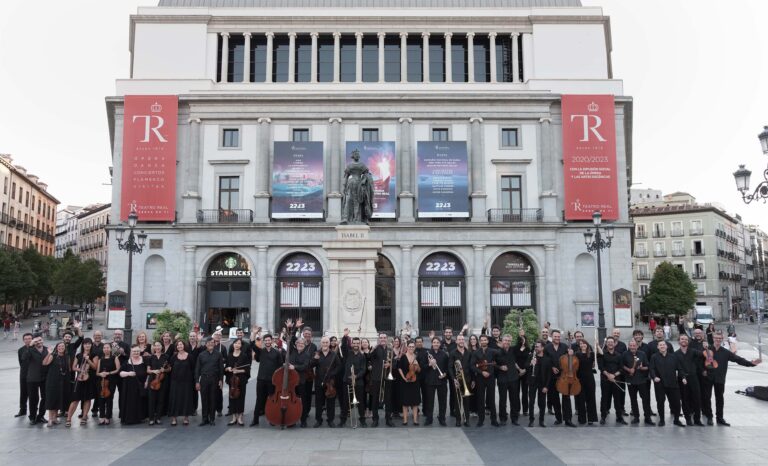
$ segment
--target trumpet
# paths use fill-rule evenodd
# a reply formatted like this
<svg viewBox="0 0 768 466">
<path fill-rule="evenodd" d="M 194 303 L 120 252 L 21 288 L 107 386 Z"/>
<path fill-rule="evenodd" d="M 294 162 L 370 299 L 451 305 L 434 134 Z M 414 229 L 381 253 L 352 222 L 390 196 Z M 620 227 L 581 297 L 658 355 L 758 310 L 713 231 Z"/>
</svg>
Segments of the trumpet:
<svg viewBox="0 0 768 466">
<path fill-rule="evenodd" d="M 349 387 L 348 399 L 350 400 L 349 406 L 349 410 L 350 424 L 353 429 L 357 429 L 358 422 L 356 412 L 356 408 L 359 403 L 356 397 L 355 389 L 356 383 L 356 378 L 353 365 L 350 369 L 351 369 L 351 377 L 350 379 L 351 383 Z"/>
<path fill-rule="evenodd" d="M 432 365 L 438 372 L 440 378 L 444 378 L 444 374 L 439 367 L 434 357 L 429 353 L 428 352 L 428 357 L 430 365 Z"/>
</svg>

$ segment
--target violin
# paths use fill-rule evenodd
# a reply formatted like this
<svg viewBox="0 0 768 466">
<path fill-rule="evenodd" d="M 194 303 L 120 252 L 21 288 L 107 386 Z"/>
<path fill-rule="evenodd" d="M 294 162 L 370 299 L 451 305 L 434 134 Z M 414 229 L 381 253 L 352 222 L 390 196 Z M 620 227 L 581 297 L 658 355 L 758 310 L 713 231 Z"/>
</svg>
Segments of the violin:
<svg viewBox="0 0 768 466">
<path fill-rule="evenodd" d="M 231 375 L 229 386 L 230 386 L 229 393 L 229 397 L 233 399 L 239 399 L 240 395 L 241 395 L 240 378 L 238 374 Z"/>
<path fill-rule="evenodd" d="M 109 386 L 109 382 L 108 377 L 103 377 L 101 381 L 101 385 L 100 396 L 102 398 L 108 398 L 111 396 L 111 392 Z"/>
<path fill-rule="evenodd" d="M 161 368 L 161 372 L 154 377 L 150 384 L 150 388 L 154 391 L 158 391 L 162 388 L 162 383 L 165 377 L 165 375 L 170 366 L 166 361 Z"/>
<path fill-rule="evenodd" d="M 714 358 L 714 354 L 713 350 L 709 349 L 705 349 L 707 350 L 704 350 L 705 362 L 705 368 L 708 370 L 718 369 L 718 363 Z"/>
<path fill-rule="evenodd" d="M 413 359 L 415 360 L 409 364 L 409 368 L 405 378 L 406 378 L 406 382 L 416 382 L 417 378 L 417 375 L 421 370 L 417 360 Z"/>
<path fill-rule="evenodd" d="M 483 360 L 481 360 L 476 363 L 476 368 L 482 372 L 487 372 L 489 367 L 497 366 L 496 362 L 492 361 L 491 362 Z"/>
<path fill-rule="evenodd" d="M 286 351 L 284 365 L 273 374 L 272 381 L 275 390 L 273 395 L 267 399 L 265 409 L 265 415 L 268 421 L 274 425 L 278 425 L 283 429 L 287 426 L 295 425 L 300 419 L 302 412 L 302 399 L 296 395 L 296 388 L 300 382 L 300 377 L 298 372 L 294 369 L 290 369 L 290 345 L 286 345 Z"/>
<path fill-rule="evenodd" d="M 564 354 L 559 359 L 560 368 L 561 372 L 556 384 L 557 391 L 562 394 L 568 396 L 576 396 L 581 392 L 582 388 L 576 374 L 579 368 L 579 360 L 572 355 Z"/>
</svg>

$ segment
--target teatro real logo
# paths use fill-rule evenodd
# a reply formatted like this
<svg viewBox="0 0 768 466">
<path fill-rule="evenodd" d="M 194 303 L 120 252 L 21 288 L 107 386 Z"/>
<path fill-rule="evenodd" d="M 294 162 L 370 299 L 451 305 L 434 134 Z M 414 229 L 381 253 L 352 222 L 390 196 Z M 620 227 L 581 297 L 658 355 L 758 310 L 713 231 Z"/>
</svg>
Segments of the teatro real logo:
<svg viewBox="0 0 768 466">
<path fill-rule="evenodd" d="M 158 115 L 134 115 L 132 121 L 132 122 L 136 122 L 137 119 L 144 119 L 144 137 L 140 142 L 148 144 L 153 133 L 161 143 L 165 143 L 169 141 L 158 131 L 164 126 L 164 120 L 162 116 Z M 150 106 L 150 111 L 153 113 L 161 113 L 163 106 L 156 102 Z"/>
<path fill-rule="evenodd" d="M 587 114 L 583 115 L 571 115 L 570 120 L 572 122 L 577 119 L 581 119 L 582 129 L 582 137 L 579 142 L 590 142 L 590 134 L 593 134 L 599 142 L 606 142 L 606 140 L 598 130 L 602 124 L 602 120 L 600 116 L 596 115 Z M 594 101 L 587 105 L 587 109 L 589 113 L 595 113 L 599 111 L 599 106 Z"/>
</svg>

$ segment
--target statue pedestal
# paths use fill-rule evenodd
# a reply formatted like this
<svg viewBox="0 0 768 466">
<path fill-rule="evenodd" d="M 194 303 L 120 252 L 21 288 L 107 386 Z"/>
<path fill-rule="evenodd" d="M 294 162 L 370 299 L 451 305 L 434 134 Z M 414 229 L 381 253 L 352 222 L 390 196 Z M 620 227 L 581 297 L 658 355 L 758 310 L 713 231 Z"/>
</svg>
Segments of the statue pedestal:
<svg viewBox="0 0 768 466">
<path fill-rule="evenodd" d="M 375 265 L 383 242 L 369 239 L 370 227 L 366 225 L 340 225 L 335 227 L 338 239 L 322 243 L 330 263 L 329 275 L 330 279 L 330 312 L 327 330 L 333 335 L 342 336 L 344 328 L 349 328 L 351 337 L 358 336 L 358 328 L 360 328 L 359 336 L 365 338 L 374 338 L 378 335 L 375 326 Z"/>
</svg>

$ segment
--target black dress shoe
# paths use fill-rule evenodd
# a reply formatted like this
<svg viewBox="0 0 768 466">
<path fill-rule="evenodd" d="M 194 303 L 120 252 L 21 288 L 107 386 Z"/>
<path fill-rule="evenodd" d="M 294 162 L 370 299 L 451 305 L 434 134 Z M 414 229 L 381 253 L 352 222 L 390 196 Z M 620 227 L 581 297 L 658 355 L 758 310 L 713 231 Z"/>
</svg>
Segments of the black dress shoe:
<svg viewBox="0 0 768 466">
<path fill-rule="evenodd" d="M 546 426 L 543 420 L 541 421 L 539 421 L 539 426 L 543 428 L 546 428 Z"/>
<path fill-rule="evenodd" d="M 532 419 L 530 420 L 529 421 L 528 426 L 529 428 L 534 426 L 534 420 Z"/>
<path fill-rule="evenodd" d="M 685 424 L 682 423 L 679 418 L 675 418 L 673 422 L 674 425 L 677 426 L 681 427 L 685 427 Z"/>
<path fill-rule="evenodd" d="M 568 427 L 576 428 L 575 427 L 577 426 L 570 421 L 565 421 L 565 425 Z"/>
<path fill-rule="evenodd" d="M 441 419 L 439 419 L 439 424 L 444 427 L 447 425 L 445 420 Z"/>
<path fill-rule="evenodd" d="M 215 426 L 215 420 L 213 419 L 211 419 L 210 424 L 211 426 Z"/>
<path fill-rule="evenodd" d="M 39 415 L 36 420 L 37 423 L 47 423 L 48 421 L 43 415 Z"/>
<path fill-rule="evenodd" d="M 385 424 L 389 427 L 394 427 L 394 425 L 391 419 L 387 419 L 385 422 Z"/>
<path fill-rule="evenodd" d="M 30 425 L 33 426 L 37 424 L 37 420 L 35 419 L 30 419 L 29 422 Z"/>
<path fill-rule="evenodd" d="M 250 424 L 248 425 L 251 426 L 251 427 L 259 425 L 259 420 L 258 418 L 254 418 Z"/>
<path fill-rule="evenodd" d="M 721 418 L 717 419 L 717 424 L 723 426 L 730 426 L 730 425 L 725 419 Z"/>
<path fill-rule="evenodd" d="M 491 425 L 495 427 L 500 427 L 500 426 L 499 422 L 495 421 L 491 421 Z"/>
<path fill-rule="evenodd" d="M 512 419 L 510 422 L 511 424 L 515 426 L 519 426 L 518 420 L 516 419 Z"/>
<path fill-rule="evenodd" d="M 599 423 L 601 424 L 599 425 L 604 425 L 606 421 L 605 417 L 601 417 Z"/>
<path fill-rule="evenodd" d="M 657 425 L 649 418 L 651 417 L 649 417 L 645 419 L 644 424 L 646 425 L 653 426 Z"/>
<path fill-rule="evenodd" d="M 28 413 L 24 410 L 20 410 L 14 417 L 18 418 L 19 417 L 26 416 L 27 414 Z"/>
<path fill-rule="evenodd" d="M 626 421 L 620 416 L 617 416 L 617 418 L 616 423 L 620 425 L 628 425 Z"/>
<path fill-rule="evenodd" d="M 638 416 L 634 416 L 632 420 L 631 419 L 631 424 L 639 424 L 639 418 Z"/>
<path fill-rule="evenodd" d="M 316 421 L 314 425 L 313 424 L 313 428 L 318 428 L 322 426 L 322 421 Z"/>
<path fill-rule="evenodd" d="M 707 417 L 707 423 L 705 423 L 709 426 L 713 426 L 714 425 L 712 417 Z"/>
<path fill-rule="evenodd" d="M 662 419 L 658 421 L 657 426 L 661 427 L 665 426 L 665 421 L 666 420 Z"/>
<path fill-rule="evenodd" d="M 706 426 L 699 420 L 695 421 L 694 422 L 693 426 Z"/>
<path fill-rule="evenodd" d="M 199 425 L 200 427 L 205 426 L 210 424 L 210 422 L 206 419 L 202 421 Z"/>
<path fill-rule="evenodd" d="M 562 424 L 562 420 L 556 420 L 554 423 L 554 425 L 558 425 Z"/>
</svg>

